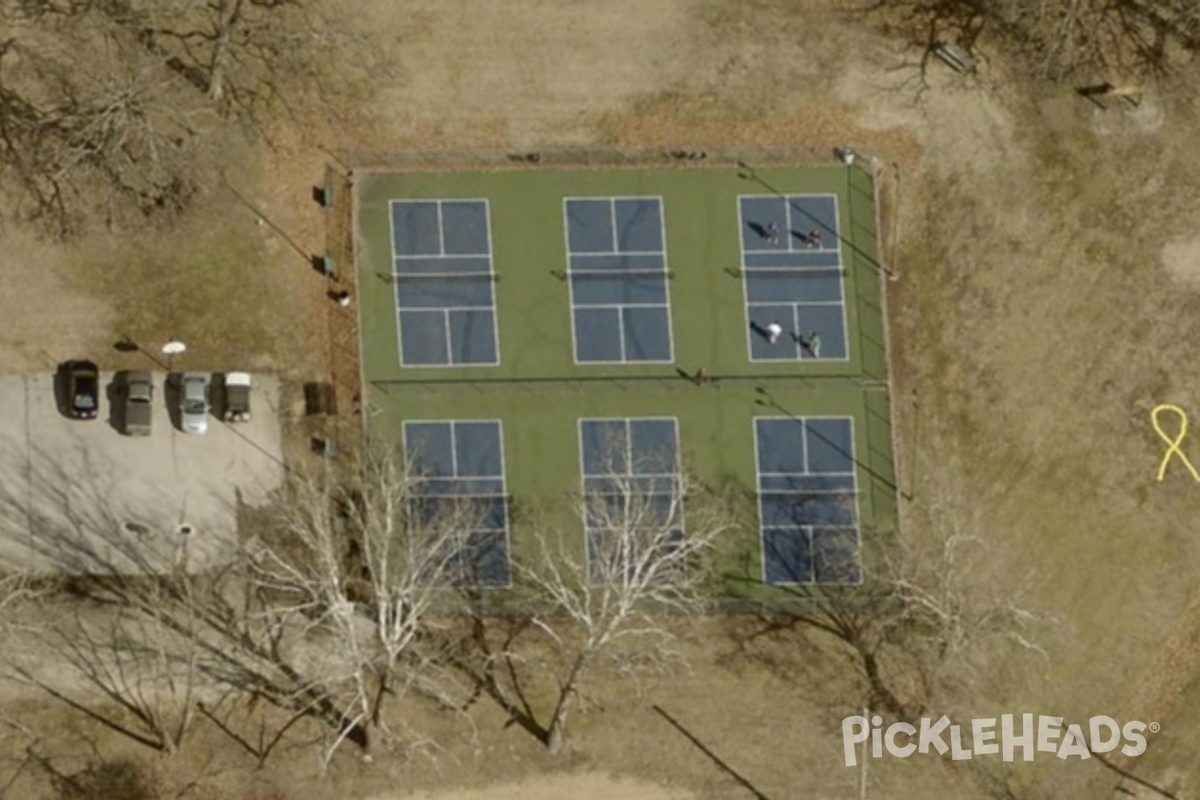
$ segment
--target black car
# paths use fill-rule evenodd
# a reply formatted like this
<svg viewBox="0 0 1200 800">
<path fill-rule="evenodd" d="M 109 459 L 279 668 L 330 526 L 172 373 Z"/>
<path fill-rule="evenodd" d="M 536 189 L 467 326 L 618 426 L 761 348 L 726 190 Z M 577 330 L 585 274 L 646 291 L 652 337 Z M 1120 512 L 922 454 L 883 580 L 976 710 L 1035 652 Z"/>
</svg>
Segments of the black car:
<svg viewBox="0 0 1200 800">
<path fill-rule="evenodd" d="M 80 360 L 68 362 L 65 366 L 67 410 L 71 417 L 78 419 L 93 419 L 97 417 L 99 408 L 99 372 L 95 364 L 89 361 Z"/>
</svg>

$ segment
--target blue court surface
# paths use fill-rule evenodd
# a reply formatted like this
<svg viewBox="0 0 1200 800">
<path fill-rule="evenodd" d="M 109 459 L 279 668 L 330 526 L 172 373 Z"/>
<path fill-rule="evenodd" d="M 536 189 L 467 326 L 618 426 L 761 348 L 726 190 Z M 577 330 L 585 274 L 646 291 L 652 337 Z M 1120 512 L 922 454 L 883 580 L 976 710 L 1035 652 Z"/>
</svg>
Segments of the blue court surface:
<svg viewBox="0 0 1200 800">
<path fill-rule="evenodd" d="M 633 578 L 643 553 L 637 546 L 642 534 L 648 539 L 661 543 L 677 541 L 683 537 L 683 526 L 677 422 L 674 418 L 612 418 L 579 420 L 579 435 L 589 578 L 597 584 L 621 575 Z"/>
<path fill-rule="evenodd" d="M 740 243 L 748 328 L 748 351 L 752 361 L 839 360 L 848 359 L 844 280 L 836 196 L 831 195 L 739 196 Z M 782 330 L 776 339 L 769 334 L 773 324 Z"/>
<path fill-rule="evenodd" d="M 495 365 L 500 364 L 488 204 L 485 200 L 433 200 L 411 201 L 392 200 L 390 204 L 394 283 L 398 318 L 400 362 L 405 366 Z"/>
<path fill-rule="evenodd" d="M 758 418 L 754 420 L 764 581 L 772 585 L 809 584 L 853 584 L 861 582 L 856 478 L 852 419 L 845 417 L 818 418 Z"/>
<path fill-rule="evenodd" d="M 403 427 L 405 450 L 419 476 L 410 511 L 415 524 L 442 525 L 462 514 L 464 506 L 469 510 L 470 530 L 461 532 L 456 553 L 449 554 L 451 582 L 462 585 L 487 586 L 507 586 L 510 582 L 507 495 L 505 481 L 501 424 L 497 421 L 406 421 Z"/>
<path fill-rule="evenodd" d="M 565 198 L 564 209 L 575 357 L 575 363 L 670 363 L 673 359 L 673 351 L 661 198 Z"/>
</svg>

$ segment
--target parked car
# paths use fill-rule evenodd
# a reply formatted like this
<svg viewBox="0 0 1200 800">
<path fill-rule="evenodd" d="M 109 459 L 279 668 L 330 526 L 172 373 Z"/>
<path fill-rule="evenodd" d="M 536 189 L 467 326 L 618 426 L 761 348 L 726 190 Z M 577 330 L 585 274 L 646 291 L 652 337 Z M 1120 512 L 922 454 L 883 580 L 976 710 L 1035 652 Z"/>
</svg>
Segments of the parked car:
<svg viewBox="0 0 1200 800">
<path fill-rule="evenodd" d="M 153 385 L 150 373 L 143 371 L 122 372 L 118 376 L 119 395 L 121 402 L 121 418 L 122 430 L 126 435 L 137 436 L 145 436 L 151 433 Z"/>
<path fill-rule="evenodd" d="M 225 375 L 223 387 L 223 400 L 222 407 L 224 422 L 248 422 L 251 418 L 250 396 L 251 392 L 251 374 L 243 372 L 231 372 Z"/>
<path fill-rule="evenodd" d="M 189 373 L 182 374 L 180 389 L 180 427 L 186 433 L 204 434 L 207 429 L 207 419 L 210 408 L 210 376 L 206 373 Z"/>
<path fill-rule="evenodd" d="M 94 363 L 84 360 L 69 361 L 65 366 L 67 411 L 71 417 L 77 419 L 94 419 L 98 416 L 99 406 L 99 371 Z"/>
</svg>

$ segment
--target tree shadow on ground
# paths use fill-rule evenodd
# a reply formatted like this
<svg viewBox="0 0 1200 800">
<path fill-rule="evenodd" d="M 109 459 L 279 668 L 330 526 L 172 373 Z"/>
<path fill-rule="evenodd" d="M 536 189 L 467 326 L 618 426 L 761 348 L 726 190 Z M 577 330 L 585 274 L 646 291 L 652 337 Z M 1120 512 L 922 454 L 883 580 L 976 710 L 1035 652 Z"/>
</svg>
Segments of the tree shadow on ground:
<svg viewBox="0 0 1200 800">
<path fill-rule="evenodd" d="M 468 631 L 452 649 L 448 659 L 452 667 L 461 673 L 473 686 L 474 693 L 468 705 L 480 696 L 486 696 L 498 706 L 508 717 L 505 727 L 516 724 L 543 745 L 551 746 L 550 724 L 540 722 L 527 693 L 527 680 L 514 653 L 516 640 L 532 628 L 532 620 L 525 617 L 503 618 L 475 614 L 470 618 Z M 499 638 L 500 644 L 496 644 L 493 638 Z"/>
</svg>

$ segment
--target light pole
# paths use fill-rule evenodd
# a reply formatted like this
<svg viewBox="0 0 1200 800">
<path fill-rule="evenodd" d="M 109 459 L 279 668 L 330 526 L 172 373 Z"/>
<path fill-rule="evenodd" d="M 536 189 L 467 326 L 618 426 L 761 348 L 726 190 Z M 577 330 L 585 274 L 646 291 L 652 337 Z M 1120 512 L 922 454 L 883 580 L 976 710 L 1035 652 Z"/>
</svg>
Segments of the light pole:
<svg viewBox="0 0 1200 800">
<path fill-rule="evenodd" d="M 168 357 L 168 372 L 173 372 L 173 360 L 174 356 L 181 354 L 186 351 L 187 347 L 183 342 L 173 339 L 164 344 L 162 348 L 162 353 Z"/>
</svg>

